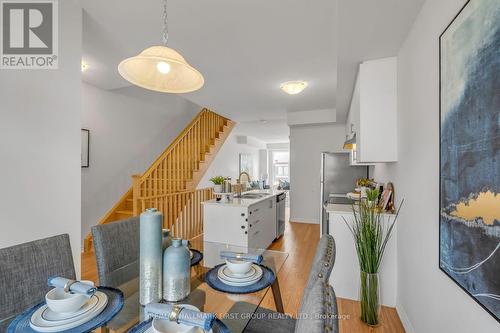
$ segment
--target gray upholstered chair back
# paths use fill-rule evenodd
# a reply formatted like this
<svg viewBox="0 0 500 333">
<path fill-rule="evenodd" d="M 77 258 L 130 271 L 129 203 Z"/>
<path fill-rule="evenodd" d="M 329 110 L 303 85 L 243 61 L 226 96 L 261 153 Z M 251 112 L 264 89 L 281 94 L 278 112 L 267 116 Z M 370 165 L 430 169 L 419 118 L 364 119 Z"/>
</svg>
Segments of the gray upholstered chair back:
<svg viewBox="0 0 500 333">
<path fill-rule="evenodd" d="M 17 314 L 43 300 L 46 293 L 49 289 L 47 282 L 49 277 L 54 276 L 60 276 L 75 279 L 75 271 L 68 233 L 6 248 L 0 249 L 0 322 L 5 319 Z M 1 324 L 0 325 L 0 331 L 3 331 Z"/>
<path fill-rule="evenodd" d="M 300 310 L 301 316 L 297 319 L 294 333 L 339 333 L 339 331 L 337 300 L 333 288 L 327 283 L 318 278 L 305 299 L 303 299 L 303 304 Z"/>
<path fill-rule="evenodd" d="M 330 235 L 325 234 L 321 238 L 318 244 L 311 268 L 309 273 L 308 280 L 304 292 L 302 302 L 307 298 L 308 294 L 318 279 L 323 281 L 328 282 L 330 276 L 334 265 L 336 254 L 336 250 L 334 238 Z"/>
<path fill-rule="evenodd" d="M 99 280 L 99 284 L 103 286 L 116 287 L 139 276 L 139 217 L 134 217 L 129 219 L 124 220 L 92 227 L 93 242 L 96 257 Z"/>
</svg>

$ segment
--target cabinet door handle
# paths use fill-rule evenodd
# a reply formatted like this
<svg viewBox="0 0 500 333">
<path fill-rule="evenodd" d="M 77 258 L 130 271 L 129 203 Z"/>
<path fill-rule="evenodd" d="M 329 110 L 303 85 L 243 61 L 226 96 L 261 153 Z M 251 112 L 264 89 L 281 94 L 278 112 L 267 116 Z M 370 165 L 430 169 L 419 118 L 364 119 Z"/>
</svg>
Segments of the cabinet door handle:
<svg viewBox="0 0 500 333">
<path fill-rule="evenodd" d="M 260 222 L 260 220 L 256 220 L 254 223 L 256 224 Z"/>
<path fill-rule="evenodd" d="M 260 233 L 260 230 L 256 231 L 253 235 L 256 235 Z"/>
<path fill-rule="evenodd" d="M 258 208 L 253 211 L 254 213 L 259 211 L 259 208 Z"/>
</svg>

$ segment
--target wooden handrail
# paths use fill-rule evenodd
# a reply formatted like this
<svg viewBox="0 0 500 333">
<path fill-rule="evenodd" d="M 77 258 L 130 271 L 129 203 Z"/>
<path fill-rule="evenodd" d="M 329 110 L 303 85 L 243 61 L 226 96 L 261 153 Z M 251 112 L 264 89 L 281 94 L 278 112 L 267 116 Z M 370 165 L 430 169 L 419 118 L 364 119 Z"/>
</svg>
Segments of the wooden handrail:
<svg viewBox="0 0 500 333">
<path fill-rule="evenodd" d="M 136 186 L 134 200 L 140 197 L 146 197 L 189 190 L 194 188 L 193 175 L 199 169 L 211 147 L 215 145 L 216 140 L 220 138 L 225 129 L 233 124 L 230 120 L 215 113 L 207 109 L 203 109 L 177 137 L 146 171 L 141 177 L 140 180 L 134 179 Z"/>
<path fill-rule="evenodd" d="M 190 224 L 178 226 L 180 236 L 189 231 L 189 235 L 193 235 L 192 230 L 200 231 L 202 227 L 199 223 L 201 216 L 194 219 L 190 217 L 188 222 L 185 216 L 191 216 L 186 209 L 199 211 L 200 207 L 191 206 L 195 203 L 201 207 L 201 199 L 206 200 L 212 198 L 211 189 L 194 190 L 203 176 L 212 160 L 235 125 L 232 121 L 209 110 L 204 107 L 142 175 L 132 175 L 132 186 L 120 200 L 101 220 L 98 224 L 103 224 L 139 215 L 145 208 L 155 207 L 160 209 L 159 205 L 164 205 L 162 209 L 168 214 L 166 226 L 171 225 L 175 227 L 175 221 L 182 217 L 182 223 Z M 85 251 L 90 250 L 92 243 L 91 234 L 86 237 L 84 244 Z"/>
</svg>

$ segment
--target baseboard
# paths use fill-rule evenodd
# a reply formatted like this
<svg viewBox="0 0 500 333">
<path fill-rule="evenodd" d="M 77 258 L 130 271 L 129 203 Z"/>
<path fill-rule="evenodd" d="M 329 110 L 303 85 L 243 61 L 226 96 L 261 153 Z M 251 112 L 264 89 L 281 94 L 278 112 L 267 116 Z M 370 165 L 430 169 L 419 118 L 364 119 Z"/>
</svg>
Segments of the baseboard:
<svg viewBox="0 0 500 333">
<path fill-rule="evenodd" d="M 416 333 L 415 330 L 404 309 L 401 304 L 397 304 L 396 309 L 399 317 L 405 329 L 406 333 Z"/>
<path fill-rule="evenodd" d="M 312 224 L 319 224 L 319 221 L 312 219 L 294 218 L 290 218 L 289 222 L 303 223 Z"/>
</svg>

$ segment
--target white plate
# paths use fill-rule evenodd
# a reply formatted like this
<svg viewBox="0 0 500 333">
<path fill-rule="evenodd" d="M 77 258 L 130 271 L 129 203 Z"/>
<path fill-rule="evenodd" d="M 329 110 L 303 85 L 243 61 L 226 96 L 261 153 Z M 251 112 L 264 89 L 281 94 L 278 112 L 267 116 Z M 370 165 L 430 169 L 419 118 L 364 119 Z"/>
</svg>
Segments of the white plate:
<svg viewBox="0 0 500 333">
<path fill-rule="evenodd" d="M 243 274 L 239 274 L 232 272 L 230 268 L 227 265 L 223 267 L 221 271 L 225 276 L 236 279 L 240 280 L 242 279 L 246 279 L 252 277 L 256 274 L 257 274 L 257 269 L 252 266 L 251 266 L 249 271 Z"/>
<path fill-rule="evenodd" d="M 46 304 L 42 306 L 33 313 L 30 322 L 30 327 L 34 330 L 40 332 L 58 332 L 79 326 L 91 320 L 101 313 L 106 307 L 108 300 L 107 295 L 99 291 L 97 291 L 89 302 L 88 302 L 76 313 L 80 313 L 74 317 L 75 314 L 56 314 L 49 310 Z M 93 299 L 97 298 L 97 302 L 95 305 Z M 46 320 L 49 319 L 56 319 L 58 318 L 61 320 Z M 87 311 L 83 308 L 92 308 Z M 41 317 L 43 313 L 45 317 Z M 73 317 L 67 317 L 72 315 Z M 51 312 L 50 314 L 47 310 Z"/>
<path fill-rule="evenodd" d="M 41 312 L 40 316 L 44 321 L 49 322 L 57 322 L 58 326 L 66 323 L 71 322 L 83 315 L 87 314 L 91 311 L 97 306 L 99 302 L 99 298 L 94 294 L 80 309 L 73 313 L 58 313 L 53 311 L 47 307 Z"/>
<path fill-rule="evenodd" d="M 262 277 L 263 273 L 262 269 L 258 266 L 254 265 L 256 272 L 254 275 L 245 279 L 236 279 L 229 277 L 225 274 L 226 270 L 224 270 L 224 266 L 221 267 L 218 272 L 218 276 L 219 280 L 225 284 L 232 286 L 246 286 L 251 285 L 259 281 Z"/>
</svg>

